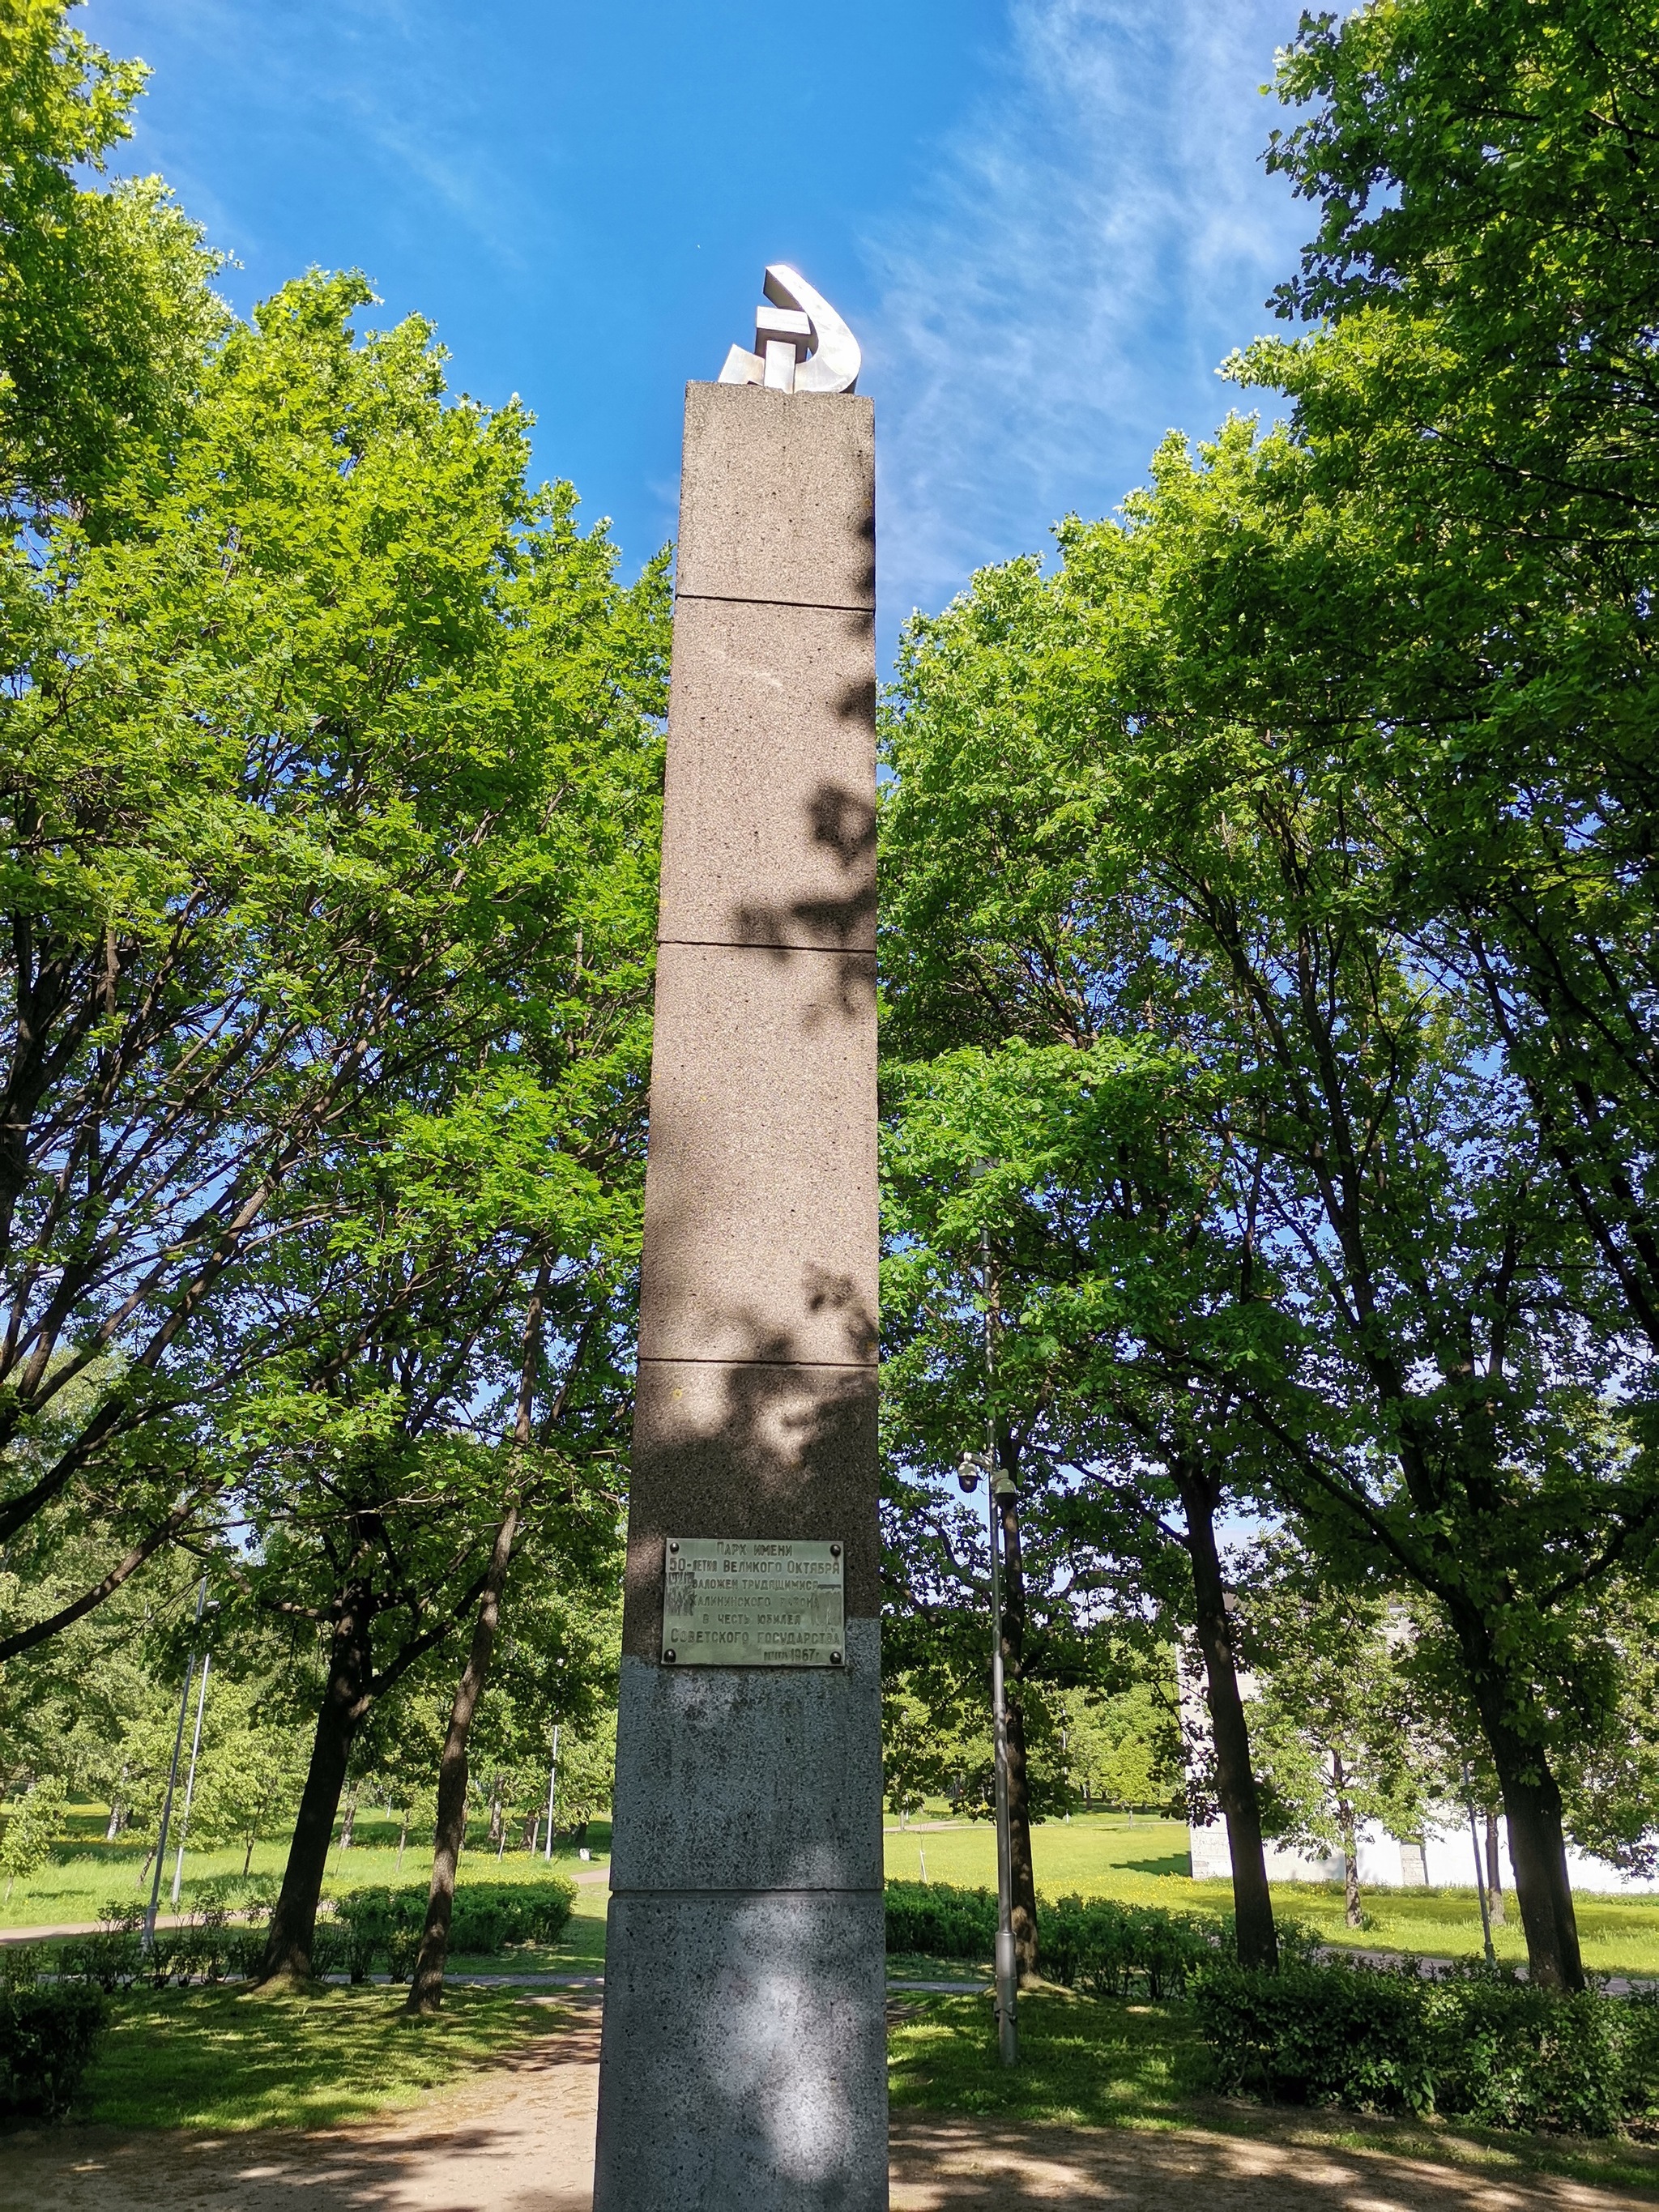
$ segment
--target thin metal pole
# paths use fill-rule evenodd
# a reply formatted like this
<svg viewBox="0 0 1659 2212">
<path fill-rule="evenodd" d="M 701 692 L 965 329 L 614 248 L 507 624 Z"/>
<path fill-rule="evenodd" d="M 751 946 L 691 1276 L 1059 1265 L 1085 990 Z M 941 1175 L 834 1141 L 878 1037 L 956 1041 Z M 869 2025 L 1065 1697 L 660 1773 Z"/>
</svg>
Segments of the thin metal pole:
<svg viewBox="0 0 1659 2212">
<path fill-rule="evenodd" d="M 161 1881 L 167 1846 L 169 1822 L 190 1692 L 195 1666 L 195 1655 L 192 1650 L 182 1692 L 177 1730 L 161 1814 L 151 1895 L 146 1912 L 142 1937 L 142 1950 L 147 1954 L 153 1949 L 158 1911 Z M 199 1585 L 195 1619 L 198 1630 L 203 1615 L 206 1576 Z"/>
<path fill-rule="evenodd" d="M 560 1724 L 554 1723 L 552 1732 L 552 1755 L 550 1765 L 547 1813 L 547 1830 L 544 1851 L 544 1863 L 551 1862 L 554 1826 L 556 1784 L 560 1729 Z"/>
<path fill-rule="evenodd" d="M 1492 1936 L 1490 1911 L 1485 1882 L 1480 1840 L 1478 1832 L 1469 1768 L 1466 1761 L 1462 1768 L 1462 1778 L 1474 1861 L 1475 1882 L 1482 1925 L 1484 1952 L 1486 1964 L 1496 1966 L 1497 1960 Z"/>
<path fill-rule="evenodd" d="M 182 1869 L 202 1731 L 205 1694 L 210 1662 L 210 1653 L 204 1655 L 192 1743 L 171 1895 L 172 1904 L 176 1912 L 180 1900 Z"/>
<path fill-rule="evenodd" d="M 1000 2054 L 1005 2067 L 1018 2062 L 1017 1965 L 1012 1920 L 1012 1862 L 1008 1782 L 1008 1745 L 1005 1674 L 1001 1563 L 1002 1518 L 994 1407 L 988 1407 L 987 1480 L 990 1548 L 993 1642 L 992 1676 L 998 1890 L 998 1925 L 995 1945 L 996 2004 Z M 983 1231 L 981 1251 L 986 1304 L 985 1349 L 988 1389 L 995 1389 L 995 1328 L 992 1289 L 992 1256 L 988 1227 Z"/>
</svg>

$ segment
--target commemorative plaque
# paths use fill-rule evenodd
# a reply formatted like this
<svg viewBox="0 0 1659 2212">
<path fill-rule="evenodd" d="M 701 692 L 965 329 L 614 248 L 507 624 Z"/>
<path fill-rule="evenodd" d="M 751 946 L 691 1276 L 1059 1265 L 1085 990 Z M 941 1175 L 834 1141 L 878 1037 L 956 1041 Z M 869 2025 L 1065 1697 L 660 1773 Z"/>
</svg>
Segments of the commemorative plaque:
<svg viewBox="0 0 1659 2212">
<path fill-rule="evenodd" d="M 840 1668 L 844 1662 L 843 1546 L 840 1541 L 678 1537 L 666 1541 L 661 1658 L 669 1665 Z"/>
</svg>

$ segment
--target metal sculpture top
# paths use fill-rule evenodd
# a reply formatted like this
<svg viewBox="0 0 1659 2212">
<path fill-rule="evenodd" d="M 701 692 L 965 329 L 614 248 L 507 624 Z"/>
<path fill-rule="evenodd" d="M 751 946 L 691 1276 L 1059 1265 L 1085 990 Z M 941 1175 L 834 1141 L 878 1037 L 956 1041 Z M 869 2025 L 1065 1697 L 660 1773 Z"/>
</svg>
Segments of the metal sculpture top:
<svg viewBox="0 0 1659 2212">
<path fill-rule="evenodd" d="M 717 381 L 728 384 L 758 384 L 782 392 L 852 392 L 861 365 L 861 351 L 848 326 L 823 298 L 788 264 L 771 264 L 765 272 L 766 301 L 757 308 L 754 351 L 732 344 Z"/>
</svg>

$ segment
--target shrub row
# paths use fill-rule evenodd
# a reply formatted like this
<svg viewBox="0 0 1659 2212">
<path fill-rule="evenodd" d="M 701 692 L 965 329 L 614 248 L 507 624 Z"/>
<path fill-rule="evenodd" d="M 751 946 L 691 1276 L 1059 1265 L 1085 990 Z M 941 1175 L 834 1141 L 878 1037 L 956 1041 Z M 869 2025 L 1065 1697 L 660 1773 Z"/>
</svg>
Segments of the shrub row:
<svg viewBox="0 0 1659 2212">
<path fill-rule="evenodd" d="M 1615 2001 L 1594 1992 L 1565 1995 L 1528 1984 L 1513 1972 L 1471 1964 L 1442 1978 L 1422 1978 L 1412 1960 L 1395 1969 L 1289 1962 L 1275 1975 L 1218 1961 L 1195 1979 L 1196 2016 L 1223 2090 L 1304 2104 L 1337 2103 L 1358 2110 L 1458 2116 L 1500 2128 L 1607 2135 L 1635 2123 L 1659 2121 L 1659 2001 L 1650 1995 Z"/>
<path fill-rule="evenodd" d="M 1040 1965 L 1045 1977 L 1097 1997 L 1127 1997 L 1141 1987 L 1153 2002 L 1182 1995 L 1198 1973 L 1232 1951 L 1232 1929 L 1212 1917 L 1070 1895 L 1042 1905 L 1040 1914 Z"/>
<path fill-rule="evenodd" d="M 885 1948 L 888 1953 L 919 1954 L 940 1959 L 988 1960 L 994 1954 L 999 1910 L 995 1893 L 983 1887 L 970 1888 L 945 1884 L 892 1880 L 885 1887 Z"/>
<path fill-rule="evenodd" d="M 216 1983 L 228 1977 L 252 1978 L 263 1961 L 269 1929 L 268 1907 L 234 1919 L 223 1905 L 208 1905 L 178 1928 L 158 1927 L 149 1954 L 142 1949 L 143 1909 L 135 1905 L 106 1906 L 99 1933 L 65 1943 L 57 1962 L 61 1977 L 112 1994 L 143 1982 L 159 1989 L 173 1981 Z M 317 1923 L 313 1943 L 312 1970 L 319 1978 L 343 1972 L 359 1983 L 383 1966 L 395 1982 L 409 1978 L 423 1927 L 429 1890 L 424 1883 L 401 1888 L 370 1888 L 348 1893 Z M 531 1884 L 489 1886 L 456 1893 L 449 1948 L 453 1954 L 492 1954 L 514 1943 L 556 1942 L 574 1906 L 574 1886 L 556 1878 Z M 32 1946 L 0 1950 L 0 1972 L 6 1986 L 33 1987 L 41 1962 Z"/>
<path fill-rule="evenodd" d="M 175 1980 L 216 1982 L 229 1975 L 252 1978 L 262 1962 L 269 1917 L 233 1923 L 223 1905 L 209 1905 L 179 1928 L 159 1928 L 149 1954 L 142 1948 L 143 1908 L 122 1904 L 106 1908 L 99 1933 L 64 1943 L 55 1961 L 58 1978 L 47 1986 L 40 1978 L 49 1960 L 38 1945 L 0 1946 L 0 2118 L 54 2118 L 69 2109 L 107 2017 L 107 1996 L 142 1981 L 159 1989 Z M 384 1959 L 394 1979 L 407 1979 L 418 1947 L 428 1893 L 423 1885 L 353 1892 L 337 1901 L 333 1917 L 319 1920 L 313 1948 L 313 1970 L 319 1975 L 344 1971 L 361 1981 Z M 556 1941 L 569 1918 L 575 1896 L 574 1884 L 557 1880 L 459 1892 L 450 1935 L 453 1953 L 492 1954 L 512 1943 Z"/>
<path fill-rule="evenodd" d="M 1231 1920 L 1069 1895 L 1039 1905 L 1040 1966 L 1046 1978 L 1097 1996 L 1125 1996 L 1141 1988 L 1154 2000 L 1182 1994 L 1201 1966 L 1235 1955 Z M 886 1885 L 886 1949 L 891 1952 L 986 1960 L 994 1954 L 998 1902 L 990 1889 L 895 1881 Z M 1303 1931 L 1293 1928 L 1281 1931 L 1285 1948 L 1292 1956 L 1307 1947 Z"/>
<path fill-rule="evenodd" d="M 208 1905 L 178 1927 L 158 1926 L 152 1948 L 147 1955 L 142 1947 L 143 1908 L 137 1905 L 113 1905 L 105 1907 L 99 1932 L 65 1942 L 57 1958 L 59 1975 L 109 1994 L 125 1990 L 142 1979 L 156 1988 L 198 1980 L 216 1983 L 228 1976 L 253 1972 L 248 1961 L 251 1930 L 234 1922 L 222 1905 Z"/>
<path fill-rule="evenodd" d="M 52 1989 L 9 1987 L 0 1993 L 0 2118 L 55 2118 L 69 2109 L 107 2017 L 107 2002 L 100 1990 L 73 1985 Z"/>
<path fill-rule="evenodd" d="M 576 1895 L 574 1883 L 556 1878 L 522 1884 L 491 1884 L 455 1893 L 448 1949 L 453 1955 L 493 1955 L 514 1944 L 556 1942 L 570 1917 Z M 394 1981 L 407 1980 L 412 1969 L 426 1916 L 429 1888 L 424 1884 L 398 1888 L 377 1887 L 349 1892 L 336 1901 L 334 1927 L 325 1931 L 341 1940 L 341 1967 L 356 1981 L 366 1978 L 382 1960 Z"/>
</svg>

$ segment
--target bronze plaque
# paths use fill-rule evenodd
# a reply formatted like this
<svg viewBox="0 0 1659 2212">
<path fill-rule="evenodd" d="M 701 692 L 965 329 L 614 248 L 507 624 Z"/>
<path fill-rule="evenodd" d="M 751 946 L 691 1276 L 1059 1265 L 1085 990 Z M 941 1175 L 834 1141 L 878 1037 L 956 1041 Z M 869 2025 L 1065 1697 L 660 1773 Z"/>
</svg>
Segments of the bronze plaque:
<svg viewBox="0 0 1659 2212">
<path fill-rule="evenodd" d="M 666 1541 L 662 1662 L 675 1665 L 840 1668 L 844 1662 L 843 1544 L 830 1540 L 678 1537 Z"/>
</svg>

